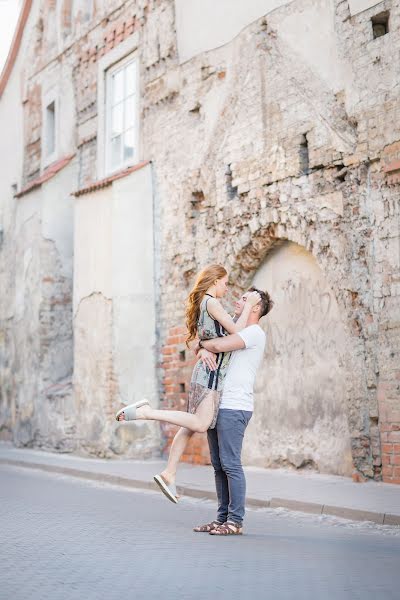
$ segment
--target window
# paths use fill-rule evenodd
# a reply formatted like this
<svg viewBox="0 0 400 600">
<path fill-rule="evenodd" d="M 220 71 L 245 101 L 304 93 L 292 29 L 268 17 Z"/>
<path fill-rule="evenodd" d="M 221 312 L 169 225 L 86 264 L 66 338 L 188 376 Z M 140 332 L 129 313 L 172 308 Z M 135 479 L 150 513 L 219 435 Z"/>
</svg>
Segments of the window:
<svg viewBox="0 0 400 600">
<path fill-rule="evenodd" d="M 106 166 L 109 173 L 131 165 L 137 160 L 137 106 L 138 102 L 137 85 L 137 59 L 128 58 L 108 70 L 106 76 Z"/>
<path fill-rule="evenodd" d="M 307 175 L 309 172 L 309 150 L 307 134 L 303 134 L 301 137 L 299 153 L 299 159 L 300 175 Z"/>
<path fill-rule="evenodd" d="M 381 37 L 389 32 L 389 11 L 385 11 L 371 18 L 373 37 L 375 39 Z"/>
<path fill-rule="evenodd" d="M 42 98 L 42 169 L 46 168 L 49 165 L 57 160 L 58 156 L 58 145 L 59 141 L 58 136 L 59 105 L 58 98 L 58 91 L 54 89 L 44 94 Z"/>
<path fill-rule="evenodd" d="M 55 100 L 46 107 L 46 136 L 45 140 L 46 148 L 46 158 L 54 154 L 55 150 Z"/>
<path fill-rule="evenodd" d="M 81 0 L 81 7 L 83 19 L 85 21 L 89 21 L 92 19 L 93 13 L 93 0 L 85 0 L 82 2 Z"/>
</svg>

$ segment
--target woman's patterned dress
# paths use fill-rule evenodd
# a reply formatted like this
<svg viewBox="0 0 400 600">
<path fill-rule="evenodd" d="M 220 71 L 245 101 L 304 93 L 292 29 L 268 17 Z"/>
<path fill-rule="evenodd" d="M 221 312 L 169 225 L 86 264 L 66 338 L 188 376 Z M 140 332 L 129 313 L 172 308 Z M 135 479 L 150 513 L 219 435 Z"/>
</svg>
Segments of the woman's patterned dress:
<svg viewBox="0 0 400 600">
<path fill-rule="evenodd" d="M 231 351 L 227 353 L 220 353 L 216 355 L 217 365 L 217 371 L 212 371 L 199 360 L 196 364 L 193 371 L 190 385 L 188 401 L 188 412 L 192 414 L 196 412 L 201 402 L 207 397 L 211 396 L 214 407 L 214 413 L 212 422 L 209 428 L 214 428 L 217 420 L 219 406 L 223 385 L 231 355 Z M 198 336 L 200 340 L 207 340 L 228 335 L 219 322 L 212 318 L 207 311 L 207 302 L 211 296 L 205 295 L 200 306 L 200 313 L 197 328 Z"/>
</svg>

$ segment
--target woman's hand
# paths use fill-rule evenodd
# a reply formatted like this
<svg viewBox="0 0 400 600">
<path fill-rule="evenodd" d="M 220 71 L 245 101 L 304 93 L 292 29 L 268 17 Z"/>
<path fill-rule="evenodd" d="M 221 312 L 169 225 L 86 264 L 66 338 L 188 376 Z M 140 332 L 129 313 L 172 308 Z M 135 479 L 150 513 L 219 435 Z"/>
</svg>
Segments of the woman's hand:
<svg viewBox="0 0 400 600">
<path fill-rule="evenodd" d="M 246 303 L 248 303 L 252 308 L 258 304 L 260 302 L 261 298 L 260 294 L 258 292 L 254 291 L 247 296 Z"/>
<path fill-rule="evenodd" d="M 197 340 L 191 347 L 196 356 L 197 356 L 201 348 L 200 345 L 199 340 Z"/>
<path fill-rule="evenodd" d="M 202 362 L 204 366 L 208 367 L 211 371 L 215 371 L 217 368 L 216 356 L 214 353 L 210 352 L 204 348 L 201 348 L 197 355 L 198 357 Z"/>
</svg>

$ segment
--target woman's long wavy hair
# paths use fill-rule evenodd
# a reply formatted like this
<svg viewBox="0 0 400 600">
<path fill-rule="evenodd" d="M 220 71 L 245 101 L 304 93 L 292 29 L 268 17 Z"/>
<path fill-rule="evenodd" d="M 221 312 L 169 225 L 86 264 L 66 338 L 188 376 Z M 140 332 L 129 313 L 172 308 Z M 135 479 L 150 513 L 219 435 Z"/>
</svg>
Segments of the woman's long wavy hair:
<svg viewBox="0 0 400 600">
<path fill-rule="evenodd" d="M 223 266 L 216 264 L 211 264 L 203 269 L 197 276 L 193 287 L 188 297 L 186 304 L 186 326 L 188 331 L 188 335 L 186 341 L 188 347 L 189 342 L 195 339 L 197 334 L 197 325 L 200 314 L 200 305 L 206 291 L 214 284 L 216 280 L 221 279 L 227 275 L 227 271 Z"/>
</svg>

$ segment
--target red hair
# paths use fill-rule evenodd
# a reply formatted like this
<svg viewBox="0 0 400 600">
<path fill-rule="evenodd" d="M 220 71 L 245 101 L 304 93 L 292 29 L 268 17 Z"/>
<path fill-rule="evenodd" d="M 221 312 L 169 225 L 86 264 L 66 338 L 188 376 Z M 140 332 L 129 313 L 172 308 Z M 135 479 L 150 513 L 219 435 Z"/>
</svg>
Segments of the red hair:
<svg viewBox="0 0 400 600">
<path fill-rule="evenodd" d="M 221 279 L 227 275 L 227 272 L 225 268 L 218 264 L 211 264 L 203 269 L 197 276 L 193 287 L 188 297 L 186 304 L 186 326 L 188 331 L 188 335 L 186 340 L 186 344 L 195 339 L 197 334 L 197 325 L 200 314 L 200 305 L 207 290 L 214 284 L 216 280 Z"/>
</svg>

